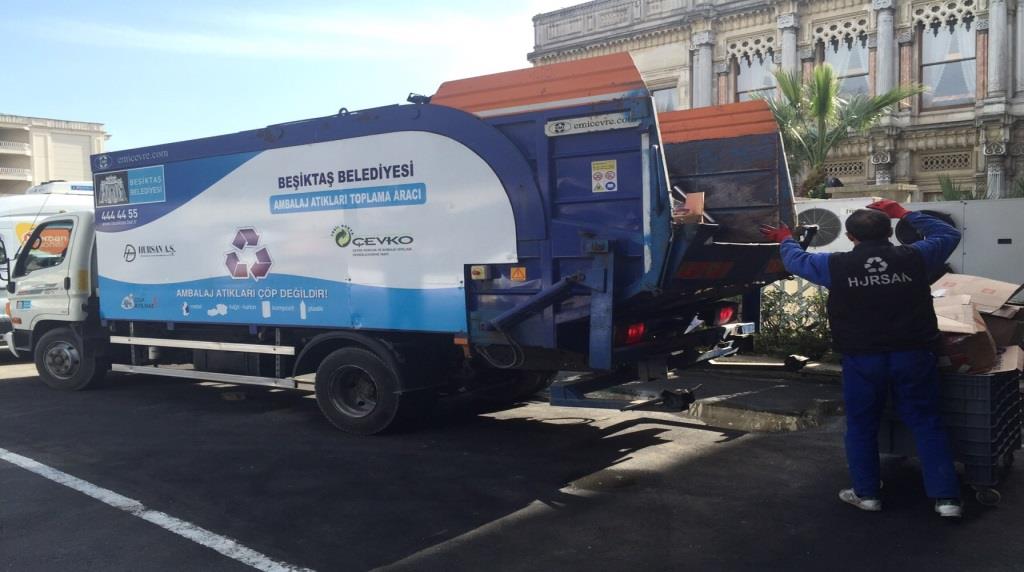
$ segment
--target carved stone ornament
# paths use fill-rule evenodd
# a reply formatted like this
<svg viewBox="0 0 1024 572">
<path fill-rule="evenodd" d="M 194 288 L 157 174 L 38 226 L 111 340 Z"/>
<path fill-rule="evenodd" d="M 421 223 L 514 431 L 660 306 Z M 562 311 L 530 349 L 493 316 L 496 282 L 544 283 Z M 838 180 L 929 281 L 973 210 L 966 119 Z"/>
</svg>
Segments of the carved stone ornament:
<svg viewBox="0 0 1024 572">
<path fill-rule="evenodd" d="M 786 13 L 778 16 L 777 20 L 778 28 L 780 29 L 797 28 L 798 26 L 797 15 L 794 13 Z"/>
<path fill-rule="evenodd" d="M 877 10 L 894 9 L 894 0 L 873 0 L 872 4 L 873 10 Z"/>
<path fill-rule="evenodd" d="M 914 22 L 927 26 L 935 24 L 941 25 L 956 21 L 969 16 L 973 16 L 976 5 L 976 0 L 943 0 L 919 5 L 914 8 L 912 15 Z"/>
<path fill-rule="evenodd" d="M 807 46 L 799 48 L 799 58 L 802 60 L 814 60 L 816 56 L 816 51 L 815 47 L 811 46 Z"/>
<path fill-rule="evenodd" d="M 902 29 L 897 31 L 896 37 L 898 44 L 905 44 L 912 43 L 914 38 L 914 29 Z"/>
<path fill-rule="evenodd" d="M 755 56 L 759 56 L 763 57 L 770 53 L 774 54 L 775 48 L 775 37 L 769 34 L 737 39 L 727 42 L 726 47 L 726 52 L 731 56 L 739 60 L 745 57 L 751 59 Z"/>
<path fill-rule="evenodd" d="M 868 36 L 867 46 L 872 49 L 877 48 L 878 44 L 878 39 L 877 34 L 873 33 Z"/>
<path fill-rule="evenodd" d="M 692 35 L 692 42 L 693 46 L 698 47 L 704 45 L 709 45 L 714 43 L 714 34 L 711 30 L 698 31 Z"/>
<path fill-rule="evenodd" d="M 892 174 L 890 168 L 886 165 L 879 165 L 875 171 L 875 185 L 884 185 L 891 184 L 892 180 Z"/>
<path fill-rule="evenodd" d="M 726 62 L 716 62 L 713 67 L 714 73 L 720 75 L 729 73 L 730 65 Z"/>
<path fill-rule="evenodd" d="M 779 52 L 774 52 L 773 59 L 773 63 L 776 65 L 782 65 L 782 60 L 783 60 L 781 51 Z"/>
<path fill-rule="evenodd" d="M 815 39 L 827 45 L 831 41 L 835 40 L 839 41 L 851 38 L 856 39 L 868 34 L 869 23 L 867 13 L 863 17 L 858 17 L 816 25 L 813 30 L 813 34 Z"/>
<path fill-rule="evenodd" d="M 1009 151 L 1011 155 L 1016 156 L 1020 156 L 1024 155 L 1024 143 L 1015 143 L 1010 146 Z"/>
<path fill-rule="evenodd" d="M 997 142 L 998 143 L 986 143 L 983 148 L 983 152 L 985 156 L 1001 156 L 1006 154 L 1006 144 Z"/>
<path fill-rule="evenodd" d="M 1003 174 L 1003 166 L 1001 161 L 989 161 L 986 166 L 986 171 L 988 175 L 992 175 L 997 176 Z"/>
<path fill-rule="evenodd" d="M 978 18 L 975 24 L 976 30 L 985 31 L 989 29 L 989 18 Z"/>
<path fill-rule="evenodd" d="M 891 153 L 888 151 L 881 151 L 872 153 L 871 158 L 871 163 L 874 165 L 882 165 L 891 163 L 892 161 Z"/>
</svg>

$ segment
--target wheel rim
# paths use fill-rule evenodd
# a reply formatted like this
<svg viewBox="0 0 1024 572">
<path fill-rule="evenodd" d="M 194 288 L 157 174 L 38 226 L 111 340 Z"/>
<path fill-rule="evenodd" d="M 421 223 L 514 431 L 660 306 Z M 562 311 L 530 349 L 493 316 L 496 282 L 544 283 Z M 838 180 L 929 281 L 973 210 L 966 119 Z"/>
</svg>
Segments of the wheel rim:
<svg viewBox="0 0 1024 572">
<path fill-rule="evenodd" d="M 81 362 L 81 358 L 78 349 L 71 343 L 64 341 L 59 341 L 51 344 L 47 347 L 45 354 L 45 364 L 48 372 L 55 377 L 62 379 L 68 379 L 73 378 L 80 368 Z"/>
<path fill-rule="evenodd" d="M 334 407 L 349 416 L 355 418 L 360 418 L 368 416 L 376 409 L 378 402 L 378 394 L 377 387 L 371 375 L 360 367 L 350 365 L 339 368 L 331 377 L 329 395 Z"/>
</svg>

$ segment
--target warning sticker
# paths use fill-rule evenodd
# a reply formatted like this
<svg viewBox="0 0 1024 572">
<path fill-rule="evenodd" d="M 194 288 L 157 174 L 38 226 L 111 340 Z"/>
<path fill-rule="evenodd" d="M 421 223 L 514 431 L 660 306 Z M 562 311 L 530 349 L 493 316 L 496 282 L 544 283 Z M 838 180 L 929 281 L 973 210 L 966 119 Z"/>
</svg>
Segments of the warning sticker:
<svg viewBox="0 0 1024 572">
<path fill-rule="evenodd" d="M 591 162 L 593 183 L 592 192 L 612 192 L 617 191 L 618 186 L 617 165 L 617 160 L 605 160 Z"/>
</svg>

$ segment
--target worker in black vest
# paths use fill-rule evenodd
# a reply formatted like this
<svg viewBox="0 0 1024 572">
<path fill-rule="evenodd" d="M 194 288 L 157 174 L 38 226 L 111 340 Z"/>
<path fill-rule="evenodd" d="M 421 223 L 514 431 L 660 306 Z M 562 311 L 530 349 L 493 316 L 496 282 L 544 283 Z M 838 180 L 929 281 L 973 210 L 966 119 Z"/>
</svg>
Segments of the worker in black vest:
<svg viewBox="0 0 1024 572">
<path fill-rule="evenodd" d="M 780 244 L 782 261 L 789 272 L 829 289 L 828 314 L 835 349 L 842 354 L 843 390 L 847 416 L 846 451 L 853 488 L 840 490 L 839 499 L 867 511 L 881 511 L 880 471 L 877 440 L 880 418 L 890 393 L 897 412 L 914 434 L 928 496 L 935 499 L 935 510 L 940 516 L 954 518 L 962 517 L 959 488 L 948 440 L 939 415 L 939 382 L 935 351 L 940 338 L 928 277 L 941 268 L 960 242 L 960 231 L 940 220 L 920 212 L 909 212 L 894 201 L 881 200 L 851 214 L 846 222 L 847 235 L 855 246 L 849 253 L 808 253 L 801 249 L 785 225 L 778 228 L 763 225 L 761 233 Z M 904 219 L 926 238 L 908 246 L 893 246 L 891 218 Z"/>
</svg>

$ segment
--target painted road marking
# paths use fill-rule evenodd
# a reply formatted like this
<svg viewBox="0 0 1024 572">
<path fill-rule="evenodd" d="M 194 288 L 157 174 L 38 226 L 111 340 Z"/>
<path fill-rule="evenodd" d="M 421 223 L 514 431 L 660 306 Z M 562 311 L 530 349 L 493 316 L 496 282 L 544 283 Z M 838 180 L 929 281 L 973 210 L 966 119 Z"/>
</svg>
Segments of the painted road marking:
<svg viewBox="0 0 1024 572">
<path fill-rule="evenodd" d="M 147 521 L 173 533 L 211 549 L 227 557 L 262 571 L 273 572 L 313 572 L 309 569 L 295 566 L 274 560 L 263 554 L 248 548 L 234 540 L 164 513 L 146 508 L 143 503 L 98 486 L 28 458 L 0 448 L 0 459 L 62 485 Z"/>
</svg>

